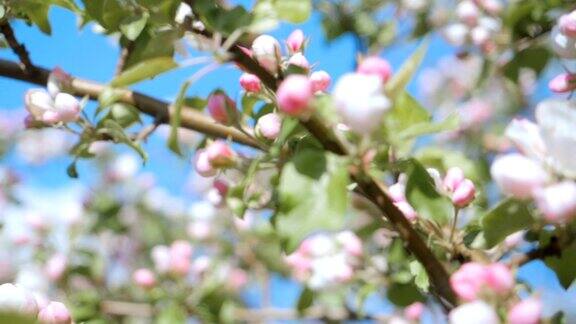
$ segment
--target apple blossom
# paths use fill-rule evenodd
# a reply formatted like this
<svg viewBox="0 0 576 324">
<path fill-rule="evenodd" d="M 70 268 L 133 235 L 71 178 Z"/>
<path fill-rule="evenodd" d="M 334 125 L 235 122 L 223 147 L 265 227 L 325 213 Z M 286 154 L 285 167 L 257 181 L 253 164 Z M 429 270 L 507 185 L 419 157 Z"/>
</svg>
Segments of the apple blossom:
<svg viewBox="0 0 576 324">
<path fill-rule="evenodd" d="M 531 197 L 534 191 L 544 186 L 549 180 L 549 174 L 544 170 L 540 164 L 520 154 L 514 153 L 502 156 L 496 158 L 491 167 L 491 175 L 497 184 L 504 193 L 519 198 L 523 199 Z"/>
<path fill-rule="evenodd" d="M 234 166 L 236 159 L 236 154 L 227 142 L 223 140 L 216 140 L 208 145 L 206 148 L 206 154 L 208 161 L 212 167 L 217 168 L 228 168 Z"/>
<path fill-rule="evenodd" d="M 514 276 L 510 269 L 505 265 L 501 263 L 493 263 L 485 266 L 486 276 L 485 278 L 486 284 L 490 289 L 498 294 L 505 294 L 509 292 L 513 287 L 515 282 L 514 280 Z"/>
<path fill-rule="evenodd" d="M 576 215 L 576 183 L 569 181 L 564 181 L 538 190 L 533 194 L 538 208 L 543 214 L 545 219 L 549 222 L 563 224 L 567 223 L 573 219 Z"/>
<path fill-rule="evenodd" d="M 280 110 L 287 115 L 296 116 L 302 116 L 309 110 L 309 106 L 313 97 L 313 90 L 311 81 L 306 76 L 298 75 L 290 75 L 280 85 L 277 92 L 277 99 Z"/>
<path fill-rule="evenodd" d="M 70 313 L 67 308 L 63 303 L 51 301 L 47 306 L 40 310 L 38 317 L 39 322 L 43 324 L 72 324 L 72 319 Z"/>
<path fill-rule="evenodd" d="M 26 108 L 35 121 L 41 121 L 48 124 L 55 124 L 59 122 L 64 122 L 64 123 L 76 121 L 79 117 L 80 111 L 80 102 L 74 97 L 65 93 L 58 93 L 54 99 L 43 89 L 35 89 L 27 91 L 25 98 Z"/>
<path fill-rule="evenodd" d="M 211 177 L 217 175 L 217 170 L 211 164 L 208 158 L 207 153 L 205 149 L 201 149 L 197 151 L 193 162 L 195 167 L 196 172 L 200 175 L 204 177 Z"/>
<path fill-rule="evenodd" d="M 132 277 L 134 282 L 140 287 L 145 289 L 149 289 L 155 286 L 157 282 L 156 281 L 156 277 L 154 273 L 150 270 L 146 268 L 142 268 L 140 269 L 139 269 L 134 272 Z"/>
<path fill-rule="evenodd" d="M 50 72 L 47 84 L 47 89 L 50 95 L 54 98 L 61 92 L 69 87 L 72 81 L 72 77 L 59 67 L 56 67 Z"/>
<path fill-rule="evenodd" d="M 49 258 L 46 264 L 45 268 L 45 272 L 49 279 L 53 281 L 57 281 L 57 280 L 61 279 L 65 272 L 68 264 L 68 260 L 66 256 L 62 254 L 58 253 Z"/>
<path fill-rule="evenodd" d="M 467 303 L 459 306 L 451 311 L 449 315 L 449 324 L 499 324 L 500 321 L 496 312 L 493 307 L 482 301 L 474 301 L 476 302 Z"/>
<path fill-rule="evenodd" d="M 384 113 L 390 108 L 391 104 L 389 100 L 383 93 L 383 86 L 381 78 L 377 76 L 355 73 L 353 74 L 347 74 L 341 77 L 336 84 L 333 93 L 334 103 L 339 114 L 343 121 L 351 130 L 360 134 L 368 135 L 373 131 L 381 124 Z"/>
<path fill-rule="evenodd" d="M 480 292 L 485 282 L 486 272 L 485 266 L 479 263 L 468 262 L 462 265 L 456 272 L 451 275 L 450 280 L 451 287 L 458 296 L 465 301 L 471 301 L 477 299 Z"/>
<path fill-rule="evenodd" d="M 452 192 L 455 191 L 458 186 L 465 180 L 465 176 L 463 171 L 461 168 L 457 167 L 451 167 L 446 173 L 446 175 L 443 181 L 443 185 L 445 189 Z"/>
<path fill-rule="evenodd" d="M 295 29 L 289 36 L 286 41 L 289 51 L 292 53 L 300 52 L 303 48 L 305 40 L 304 32 L 300 29 Z"/>
<path fill-rule="evenodd" d="M 558 21 L 558 27 L 560 32 L 566 36 L 572 38 L 576 38 L 576 10 L 561 16 Z"/>
<path fill-rule="evenodd" d="M 260 35 L 253 41 L 252 46 L 252 53 L 255 59 L 265 68 L 274 74 L 277 71 L 280 54 L 280 45 L 278 41 L 273 37 L 268 35 Z"/>
<path fill-rule="evenodd" d="M 36 316 L 38 312 L 38 307 L 34 297 L 30 292 L 20 286 L 9 283 L 4 284 L 0 285 L 0 311 L 5 312 L 14 312 L 23 314 L 31 316 Z"/>
<path fill-rule="evenodd" d="M 404 309 L 404 315 L 408 320 L 415 321 L 419 321 L 425 309 L 425 305 L 420 302 L 416 302 L 411 304 Z"/>
<path fill-rule="evenodd" d="M 331 82 L 331 78 L 330 76 L 326 71 L 320 70 L 321 71 L 316 71 L 311 74 L 310 76 L 310 80 L 312 83 L 312 87 L 314 92 L 325 92 L 328 88 Z"/>
<path fill-rule="evenodd" d="M 559 173 L 571 178 L 576 178 L 576 158 L 574 158 L 573 148 L 576 147 L 576 133 L 573 126 L 576 125 L 576 103 L 566 100 L 547 100 L 540 103 L 536 108 L 536 120 L 539 127 L 541 135 L 546 147 L 547 162 Z"/>
<path fill-rule="evenodd" d="M 576 74 L 568 73 L 563 73 L 558 75 L 551 80 L 548 85 L 551 91 L 558 93 L 565 93 L 574 91 L 576 88 Z"/>
<path fill-rule="evenodd" d="M 454 46 L 461 46 L 465 44 L 467 40 L 469 33 L 469 28 L 465 24 L 459 23 L 455 23 L 449 25 L 443 29 L 443 34 L 445 38 L 448 43 Z"/>
<path fill-rule="evenodd" d="M 383 83 L 385 83 L 389 80 L 392 75 L 392 68 L 387 60 L 376 56 L 372 56 L 362 59 L 358 66 L 357 71 L 359 74 L 374 75 L 379 76 Z"/>
<path fill-rule="evenodd" d="M 508 126 L 505 131 L 506 137 L 512 141 L 517 149 L 524 155 L 539 160 L 544 160 L 546 149 L 543 139 L 541 135 L 539 126 L 526 119 L 514 119 Z"/>
<path fill-rule="evenodd" d="M 245 91 L 250 92 L 256 93 L 261 91 L 262 86 L 260 80 L 256 75 L 248 73 L 243 73 L 241 76 L 239 81 L 241 86 Z"/>
<path fill-rule="evenodd" d="M 207 104 L 207 108 L 209 113 L 212 118 L 218 122 L 226 125 L 231 124 L 234 120 L 235 116 L 229 114 L 235 113 L 236 107 L 236 103 L 223 92 L 217 91 L 209 96 Z"/>
<path fill-rule="evenodd" d="M 514 305 L 508 312 L 507 319 L 510 324 L 537 324 L 540 322 L 540 318 L 542 314 L 542 305 L 539 299 L 534 297 L 530 297 L 519 302 Z"/>
<path fill-rule="evenodd" d="M 281 118 L 278 114 L 274 113 L 270 113 L 265 115 L 264 115 L 258 119 L 256 126 L 256 132 L 265 138 L 271 140 L 275 140 L 279 136 L 282 124 Z"/>
<path fill-rule="evenodd" d="M 178 7 L 175 16 L 174 21 L 179 24 L 183 24 L 188 17 L 192 17 L 192 8 L 187 4 L 183 2 L 181 2 Z"/>
<path fill-rule="evenodd" d="M 465 0 L 458 3 L 456 7 L 456 14 L 461 21 L 469 25 L 473 26 L 476 24 L 480 14 L 480 10 L 473 1 L 469 0 Z"/>
</svg>

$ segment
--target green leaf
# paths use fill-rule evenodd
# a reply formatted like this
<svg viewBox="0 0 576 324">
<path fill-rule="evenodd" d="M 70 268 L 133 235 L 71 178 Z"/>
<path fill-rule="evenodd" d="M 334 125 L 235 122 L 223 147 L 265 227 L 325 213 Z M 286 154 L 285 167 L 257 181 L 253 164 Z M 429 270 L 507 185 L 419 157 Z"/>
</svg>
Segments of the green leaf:
<svg viewBox="0 0 576 324">
<path fill-rule="evenodd" d="M 159 58 L 155 58 L 141 62 L 123 72 L 112 81 L 110 86 L 117 87 L 124 87 L 156 76 L 160 74 L 173 69 L 178 66 L 171 57 L 161 57 Z"/>
<path fill-rule="evenodd" d="M 312 5 L 311 0 L 276 0 L 274 3 L 275 9 L 279 17 L 282 19 L 292 23 L 302 23 L 306 21 L 309 17 L 312 11 Z"/>
<path fill-rule="evenodd" d="M 301 241 L 306 237 L 316 231 L 323 230 L 336 230 L 342 228 L 347 205 L 347 186 L 349 182 L 346 164 L 342 158 L 326 152 L 307 149 L 299 152 L 283 168 L 278 189 L 279 197 L 279 206 L 275 221 L 276 230 L 283 240 L 285 249 L 288 254 L 294 251 Z"/>
<path fill-rule="evenodd" d="M 297 303 L 297 308 L 299 315 L 303 315 L 306 310 L 312 306 L 314 299 L 314 291 L 307 287 L 305 287 L 303 291 L 301 293 Z"/>
<path fill-rule="evenodd" d="M 504 75 L 512 81 L 517 82 L 518 80 L 521 69 L 526 68 L 531 69 L 535 72 L 537 76 L 544 70 L 552 56 L 551 52 L 547 48 L 542 46 L 543 47 L 529 47 L 515 54 L 515 55 L 504 67 Z"/>
<path fill-rule="evenodd" d="M 99 104 L 101 107 L 105 107 L 109 106 L 119 100 L 124 95 L 125 91 L 108 87 L 106 87 L 101 93 L 98 98 Z"/>
<path fill-rule="evenodd" d="M 241 100 L 242 106 L 242 113 L 246 116 L 251 116 L 253 112 L 255 104 L 261 99 L 259 97 L 249 93 L 244 93 Z"/>
<path fill-rule="evenodd" d="M 176 100 L 174 104 L 173 113 L 171 114 L 170 123 L 171 129 L 170 134 L 167 145 L 173 152 L 180 156 L 183 155 L 179 145 L 178 135 L 181 122 L 181 114 L 184 101 L 186 93 L 190 85 L 189 80 L 182 85 Z"/>
<path fill-rule="evenodd" d="M 45 4 L 37 3 L 32 10 L 26 11 L 31 21 L 45 34 L 50 35 L 52 30 L 50 24 L 48 15 L 50 7 L 49 4 Z"/>
<path fill-rule="evenodd" d="M 404 283 L 393 283 L 387 290 L 387 297 L 389 301 L 400 307 L 405 307 L 415 302 L 422 302 L 426 300 L 415 285 L 411 283 L 406 284 Z"/>
<path fill-rule="evenodd" d="M 156 323 L 161 324 L 177 324 L 182 323 L 182 324 L 186 323 L 187 315 L 186 311 L 184 307 L 175 302 L 171 302 L 167 307 L 162 307 L 160 313 L 157 318 Z"/>
<path fill-rule="evenodd" d="M 122 33 L 125 37 L 131 41 L 136 40 L 145 28 L 148 21 L 149 16 L 146 12 L 140 16 L 134 16 L 125 18 L 120 25 L 120 29 Z"/>
<path fill-rule="evenodd" d="M 413 125 L 402 131 L 398 134 L 399 138 L 404 140 L 409 139 L 428 134 L 431 134 L 444 131 L 454 130 L 458 128 L 459 123 L 459 119 L 457 114 L 452 114 L 441 122 L 437 123 L 430 122 L 420 123 Z"/>
<path fill-rule="evenodd" d="M 482 215 L 481 222 L 486 244 L 486 248 L 491 248 L 505 239 L 508 235 L 527 228 L 533 224 L 534 219 L 526 203 L 524 202 L 513 199 L 506 199 L 499 204 L 483 216 Z"/>
<path fill-rule="evenodd" d="M 140 121 L 140 115 L 138 110 L 134 107 L 130 105 L 122 103 L 115 103 L 110 106 L 109 118 L 111 118 L 124 128 L 128 127 L 135 123 Z"/>
<path fill-rule="evenodd" d="M 430 286 L 429 279 L 429 278 L 425 269 L 420 262 L 419 262 L 415 260 L 411 262 L 410 261 L 409 269 L 410 267 L 410 271 L 414 277 L 414 282 L 417 287 L 421 290 L 425 292 L 428 292 Z"/>
<path fill-rule="evenodd" d="M 70 178 L 74 178 L 74 179 L 78 178 L 79 175 L 77 169 L 76 165 L 76 161 L 73 161 L 67 168 L 67 174 Z"/>
<path fill-rule="evenodd" d="M 385 89 L 388 96 L 394 101 L 403 91 L 407 86 L 416 71 L 420 65 L 427 51 L 428 46 L 426 42 L 421 45 L 418 48 L 403 64 L 401 67 L 386 84 Z"/>
<path fill-rule="evenodd" d="M 433 179 L 425 168 L 417 161 L 413 159 L 411 159 L 409 165 L 407 172 L 406 195 L 408 201 L 421 217 L 432 220 L 441 225 L 447 224 L 449 220 L 453 218 L 454 209 L 450 199 L 440 194 L 437 190 Z"/>
<path fill-rule="evenodd" d="M 207 104 L 207 100 L 203 98 L 195 96 L 196 97 L 186 97 L 184 100 L 184 105 L 187 107 L 194 109 L 194 110 L 203 111 Z"/>
<path fill-rule="evenodd" d="M 103 121 L 104 130 L 100 130 L 107 133 L 117 142 L 126 144 L 137 152 L 145 163 L 147 160 L 147 155 L 140 145 L 129 138 L 122 126 L 115 121 L 111 119 L 107 119 Z"/>
<path fill-rule="evenodd" d="M 564 249 L 560 257 L 548 257 L 544 260 L 547 266 L 554 270 L 562 286 L 566 289 L 570 287 L 576 277 L 576 245 L 573 245 L 568 248 Z"/>
</svg>

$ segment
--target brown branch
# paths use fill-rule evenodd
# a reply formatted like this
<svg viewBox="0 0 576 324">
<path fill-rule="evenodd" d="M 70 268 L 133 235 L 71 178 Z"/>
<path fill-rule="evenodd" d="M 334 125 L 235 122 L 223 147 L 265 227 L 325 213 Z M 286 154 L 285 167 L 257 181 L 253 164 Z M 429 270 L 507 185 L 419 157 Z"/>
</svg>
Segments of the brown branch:
<svg viewBox="0 0 576 324">
<path fill-rule="evenodd" d="M 510 260 L 509 264 L 514 267 L 518 267 L 535 260 L 543 260 L 549 257 L 560 257 L 562 254 L 563 247 L 560 241 L 557 237 L 552 237 L 549 243 L 541 247 L 536 248 L 529 251 L 517 257 Z"/>
<path fill-rule="evenodd" d="M 221 125 L 202 113 L 190 107 L 183 107 L 181 114 L 181 127 L 197 131 L 210 136 L 225 138 L 229 138 L 236 142 L 251 146 L 256 148 L 260 147 L 259 143 L 249 136 L 234 128 Z M 146 95 L 123 88 L 119 101 L 136 107 L 143 113 L 158 118 L 163 123 L 168 123 L 174 112 L 170 104 Z M 36 74 L 30 74 L 21 68 L 20 65 L 12 61 L 0 59 L 0 76 L 6 77 L 40 85 L 45 86 L 47 82 L 50 71 L 44 68 L 36 67 Z M 104 91 L 105 85 L 90 81 L 77 78 L 73 78 L 71 84 L 71 88 L 75 95 L 83 97 L 87 96 L 91 99 L 97 99 L 100 94 Z"/>
<path fill-rule="evenodd" d="M 17 55 L 26 73 L 31 75 L 37 73 L 36 68 L 30 59 L 29 54 L 24 44 L 19 43 L 15 36 L 14 31 L 10 25 L 7 21 L 0 24 L 0 31 L 4 36 L 8 44 L 16 55 Z"/>
<path fill-rule="evenodd" d="M 426 270 L 432 285 L 435 288 L 441 302 L 447 310 L 456 305 L 456 299 L 449 282 L 449 274 L 443 265 L 426 244 L 403 214 L 393 203 L 387 194 L 383 184 L 357 170 L 351 170 L 350 175 L 366 198 L 376 205 L 384 215 L 395 228 L 407 245 L 408 250 L 412 252 Z M 321 142 L 325 149 L 339 155 L 346 155 L 347 151 L 345 147 L 334 135 L 331 129 L 327 127 L 318 119 L 313 117 L 308 120 L 300 121 L 315 138 Z M 252 58 L 241 50 L 238 46 L 234 46 L 230 49 L 234 62 L 243 68 L 258 76 L 265 85 L 272 90 L 276 91 L 281 80 L 275 77 Z M 189 31 L 199 33 L 205 37 L 211 37 L 211 32 L 204 30 L 198 31 L 190 27 Z"/>
</svg>

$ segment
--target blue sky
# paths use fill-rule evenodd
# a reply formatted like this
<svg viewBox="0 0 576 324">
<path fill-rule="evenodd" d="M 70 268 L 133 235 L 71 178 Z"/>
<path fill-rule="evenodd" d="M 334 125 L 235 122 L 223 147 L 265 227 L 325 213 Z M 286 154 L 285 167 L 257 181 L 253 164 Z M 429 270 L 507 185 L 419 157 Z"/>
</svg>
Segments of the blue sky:
<svg viewBox="0 0 576 324">
<path fill-rule="evenodd" d="M 75 76 L 105 83 L 112 79 L 119 52 L 114 42 L 101 35 L 94 34 L 89 25 L 79 32 L 75 15 L 61 9 L 53 9 L 50 14 L 53 25 L 53 35 L 48 37 L 37 30 L 22 23 L 14 23 L 16 34 L 20 41 L 24 42 L 31 53 L 31 58 L 36 64 L 49 68 L 58 66 Z M 299 26 L 311 40 L 306 54 L 311 63 L 316 64 L 316 68 L 328 71 L 335 80 L 341 75 L 353 69 L 355 58 L 353 38 L 345 36 L 329 44 L 323 39 L 320 17 L 316 14 L 306 23 Z M 146 146 L 151 158 L 144 170 L 153 171 L 157 176 L 159 184 L 176 194 L 181 191 L 191 167 L 187 160 L 180 159 L 169 153 L 165 147 L 162 139 L 155 137 Z M 14 166 L 24 177 L 27 182 L 40 188 L 66 187 L 76 182 L 90 180 L 89 169 L 89 162 L 80 163 L 81 180 L 71 180 L 66 175 L 65 170 L 71 158 L 59 158 L 43 166 L 28 166 L 23 164 L 13 155 L 3 162 Z M 190 76 L 198 68 L 187 68 L 163 75 L 154 80 L 140 83 L 134 87 L 138 91 L 167 100 L 175 97 L 181 83 Z M 233 97 L 238 95 L 240 89 L 237 81 L 240 74 L 235 68 L 223 67 L 203 78 L 192 87 L 188 94 L 205 96 L 216 87 L 223 88 Z M 16 81 L 0 78 L 0 112 L 8 110 L 22 110 L 24 92 L 34 86 Z M 520 276 L 540 287 L 545 287 L 556 294 L 563 294 L 553 274 L 536 262 L 522 269 Z M 434 36 L 431 48 L 424 62 L 424 66 L 431 66 L 442 56 L 455 51 Z M 395 66 L 399 66 L 405 58 L 409 56 L 417 44 L 407 44 L 381 53 L 386 58 Z M 280 39 L 285 39 L 295 26 L 284 24 L 271 34 Z M 0 57 L 14 60 L 17 58 L 9 51 L 3 48 L 0 52 Z M 417 93 L 413 83 L 410 88 L 411 93 Z M 282 294 L 279 298 L 283 300 L 287 296 Z M 253 1 L 238 1 L 245 4 Z M 565 297 L 567 304 L 570 298 Z M 545 92 L 539 92 L 540 97 Z"/>
</svg>

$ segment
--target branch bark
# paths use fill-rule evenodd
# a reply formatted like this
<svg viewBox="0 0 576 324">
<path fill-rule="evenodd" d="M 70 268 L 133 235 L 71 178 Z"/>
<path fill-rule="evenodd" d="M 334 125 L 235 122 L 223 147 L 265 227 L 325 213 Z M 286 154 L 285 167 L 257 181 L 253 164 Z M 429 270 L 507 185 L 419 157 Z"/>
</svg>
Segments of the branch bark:
<svg viewBox="0 0 576 324">
<path fill-rule="evenodd" d="M 30 59 L 29 54 L 24 44 L 19 43 L 16 38 L 13 29 L 7 21 L 0 24 L 0 31 L 4 36 L 8 44 L 13 51 L 18 57 L 24 69 L 27 73 L 31 75 L 36 73 L 36 68 Z"/>
</svg>

